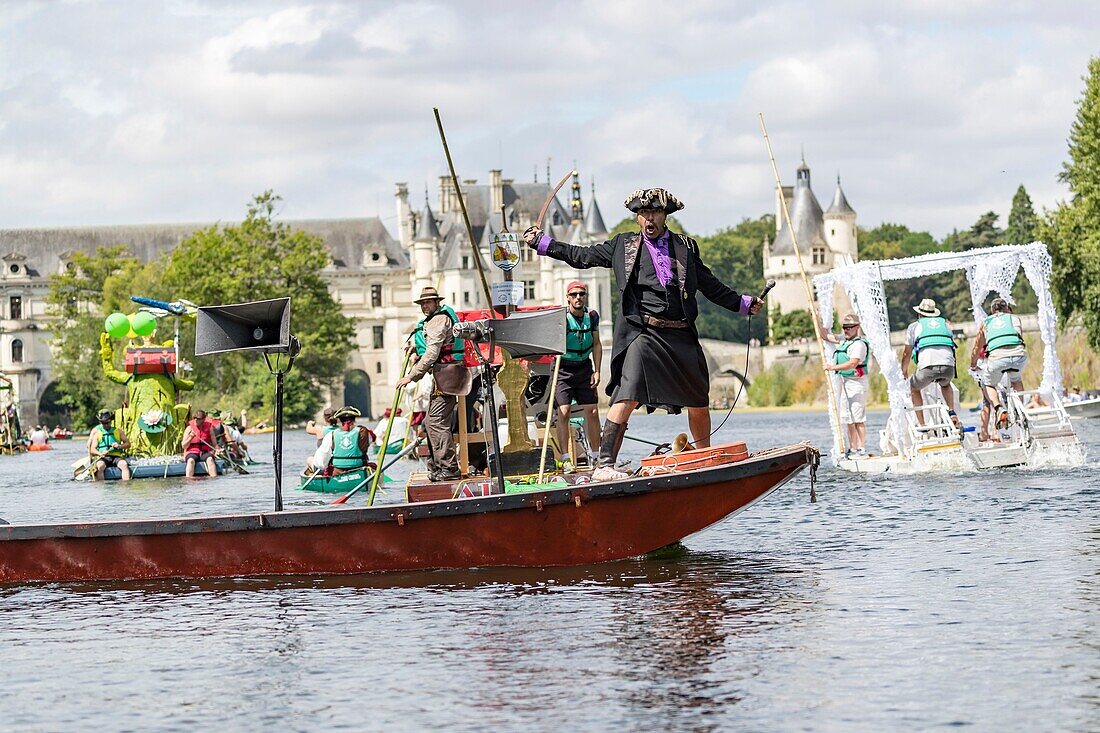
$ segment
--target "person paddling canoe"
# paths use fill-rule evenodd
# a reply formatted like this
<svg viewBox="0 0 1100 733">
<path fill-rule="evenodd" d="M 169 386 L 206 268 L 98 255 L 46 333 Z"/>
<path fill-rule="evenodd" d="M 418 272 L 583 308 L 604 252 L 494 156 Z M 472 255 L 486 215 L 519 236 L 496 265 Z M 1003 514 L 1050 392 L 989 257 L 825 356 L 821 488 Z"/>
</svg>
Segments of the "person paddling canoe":
<svg viewBox="0 0 1100 733">
<path fill-rule="evenodd" d="M 336 475 L 357 470 L 369 465 L 369 449 L 375 438 L 374 433 L 365 427 L 356 425 L 356 419 L 361 417 L 361 413 L 356 407 L 346 406 L 337 411 L 334 416 L 338 423 L 337 428 L 327 433 L 323 438 L 312 458 L 311 466 L 327 475 Z"/>
<path fill-rule="evenodd" d="M 93 470 L 93 480 L 103 480 L 106 468 L 115 467 L 120 468 L 122 481 L 129 480 L 131 476 L 130 468 L 124 454 L 130 445 L 125 434 L 113 426 L 114 412 L 110 410 L 101 410 L 97 416 L 98 424 L 90 431 L 87 446 Z"/>
</svg>

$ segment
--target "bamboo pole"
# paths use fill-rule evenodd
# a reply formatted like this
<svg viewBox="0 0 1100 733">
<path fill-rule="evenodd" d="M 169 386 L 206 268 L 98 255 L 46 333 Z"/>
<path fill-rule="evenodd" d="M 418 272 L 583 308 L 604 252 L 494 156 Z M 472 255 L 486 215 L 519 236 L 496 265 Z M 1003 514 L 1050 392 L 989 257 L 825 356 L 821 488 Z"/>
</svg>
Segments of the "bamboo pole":
<svg viewBox="0 0 1100 733">
<path fill-rule="evenodd" d="M 795 254 L 805 291 L 819 349 L 819 353 L 823 369 L 828 365 L 822 331 L 823 327 L 815 304 L 815 300 L 801 256 L 786 200 L 783 194 L 780 175 L 774 157 L 763 114 L 757 113 L 775 180 L 784 220 L 790 233 Z M 837 401 L 832 379 L 825 379 L 830 403 L 830 414 L 837 443 L 841 449 L 845 443 L 845 436 L 840 424 L 836 406 Z"/>
<path fill-rule="evenodd" d="M 446 139 L 438 107 L 433 109 L 438 130 L 447 161 L 452 182 L 456 192 L 464 222 L 474 256 L 474 260 L 486 298 L 487 307 L 491 318 L 495 317 L 491 292 L 487 279 L 478 244 L 475 240 L 472 227 L 460 185 Z"/>
</svg>

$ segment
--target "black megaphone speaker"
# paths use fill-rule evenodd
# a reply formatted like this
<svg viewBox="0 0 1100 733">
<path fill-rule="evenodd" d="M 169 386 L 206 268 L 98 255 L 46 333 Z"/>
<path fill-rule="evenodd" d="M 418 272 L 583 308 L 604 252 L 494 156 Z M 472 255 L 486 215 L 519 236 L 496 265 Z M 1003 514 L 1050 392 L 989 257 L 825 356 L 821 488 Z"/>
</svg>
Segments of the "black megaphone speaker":
<svg viewBox="0 0 1100 733">
<path fill-rule="evenodd" d="M 287 297 L 268 300 L 226 305 L 198 307 L 196 319 L 196 356 L 240 350 L 259 350 L 271 353 L 286 353 L 292 351 L 292 343 L 298 341 L 290 335 L 291 299 Z"/>
<path fill-rule="evenodd" d="M 556 308 L 542 311 L 515 313 L 505 319 L 483 319 L 455 324 L 454 335 L 477 342 L 489 342 L 490 329 L 496 345 L 505 350 L 514 358 L 520 358 L 563 354 L 566 350 L 566 327 L 565 308 Z"/>
</svg>

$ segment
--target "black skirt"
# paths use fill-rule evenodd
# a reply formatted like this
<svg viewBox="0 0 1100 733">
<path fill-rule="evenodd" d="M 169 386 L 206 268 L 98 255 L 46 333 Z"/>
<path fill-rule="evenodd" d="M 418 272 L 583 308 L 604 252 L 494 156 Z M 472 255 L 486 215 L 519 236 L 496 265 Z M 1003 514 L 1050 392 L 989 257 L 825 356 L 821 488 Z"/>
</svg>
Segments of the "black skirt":
<svg viewBox="0 0 1100 733">
<path fill-rule="evenodd" d="M 618 385 L 611 395 L 611 402 L 635 401 L 646 407 L 647 412 L 651 413 L 656 409 L 663 409 L 676 415 L 685 407 L 709 407 L 709 372 L 704 354 L 694 333 L 689 329 L 660 329 L 647 327 L 627 346 Z"/>
</svg>

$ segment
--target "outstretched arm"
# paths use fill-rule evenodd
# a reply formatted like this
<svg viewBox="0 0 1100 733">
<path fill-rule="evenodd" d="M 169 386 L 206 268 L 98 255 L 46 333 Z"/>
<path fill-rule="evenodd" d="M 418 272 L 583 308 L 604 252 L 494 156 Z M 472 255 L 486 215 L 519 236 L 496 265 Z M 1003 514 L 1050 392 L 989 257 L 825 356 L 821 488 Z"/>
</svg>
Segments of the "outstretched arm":
<svg viewBox="0 0 1100 733">
<path fill-rule="evenodd" d="M 100 346 L 99 355 L 101 360 L 101 364 L 105 375 L 110 380 L 120 384 L 125 384 L 131 379 L 128 373 L 116 369 L 113 364 L 114 353 L 110 341 L 110 336 L 106 333 L 100 333 Z"/>
<path fill-rule="evenodd" d="M 761 310 L 764 301 L 751 295 L 741 295 L 720 281 L 697 255 L 696 257 L 696 268 L 698 288 L 711 302 L 733 312 L 742 314 L 755 315 Z"/>
<path fill-rule="evenodd" d="M 565 262 L 575 268 L 580 269 L 587 269 L 593 267 L 612 267 L 612 257 L 615 247 L 614 240 L 605 241 L 601 244 L 583 247 L 562 243 L 554 240 L 537 227 L 530 227 L 525 232 L 523 236 L 525 243 L 532 248 L 541 256 L 547 256 Z"/>
</svg>

